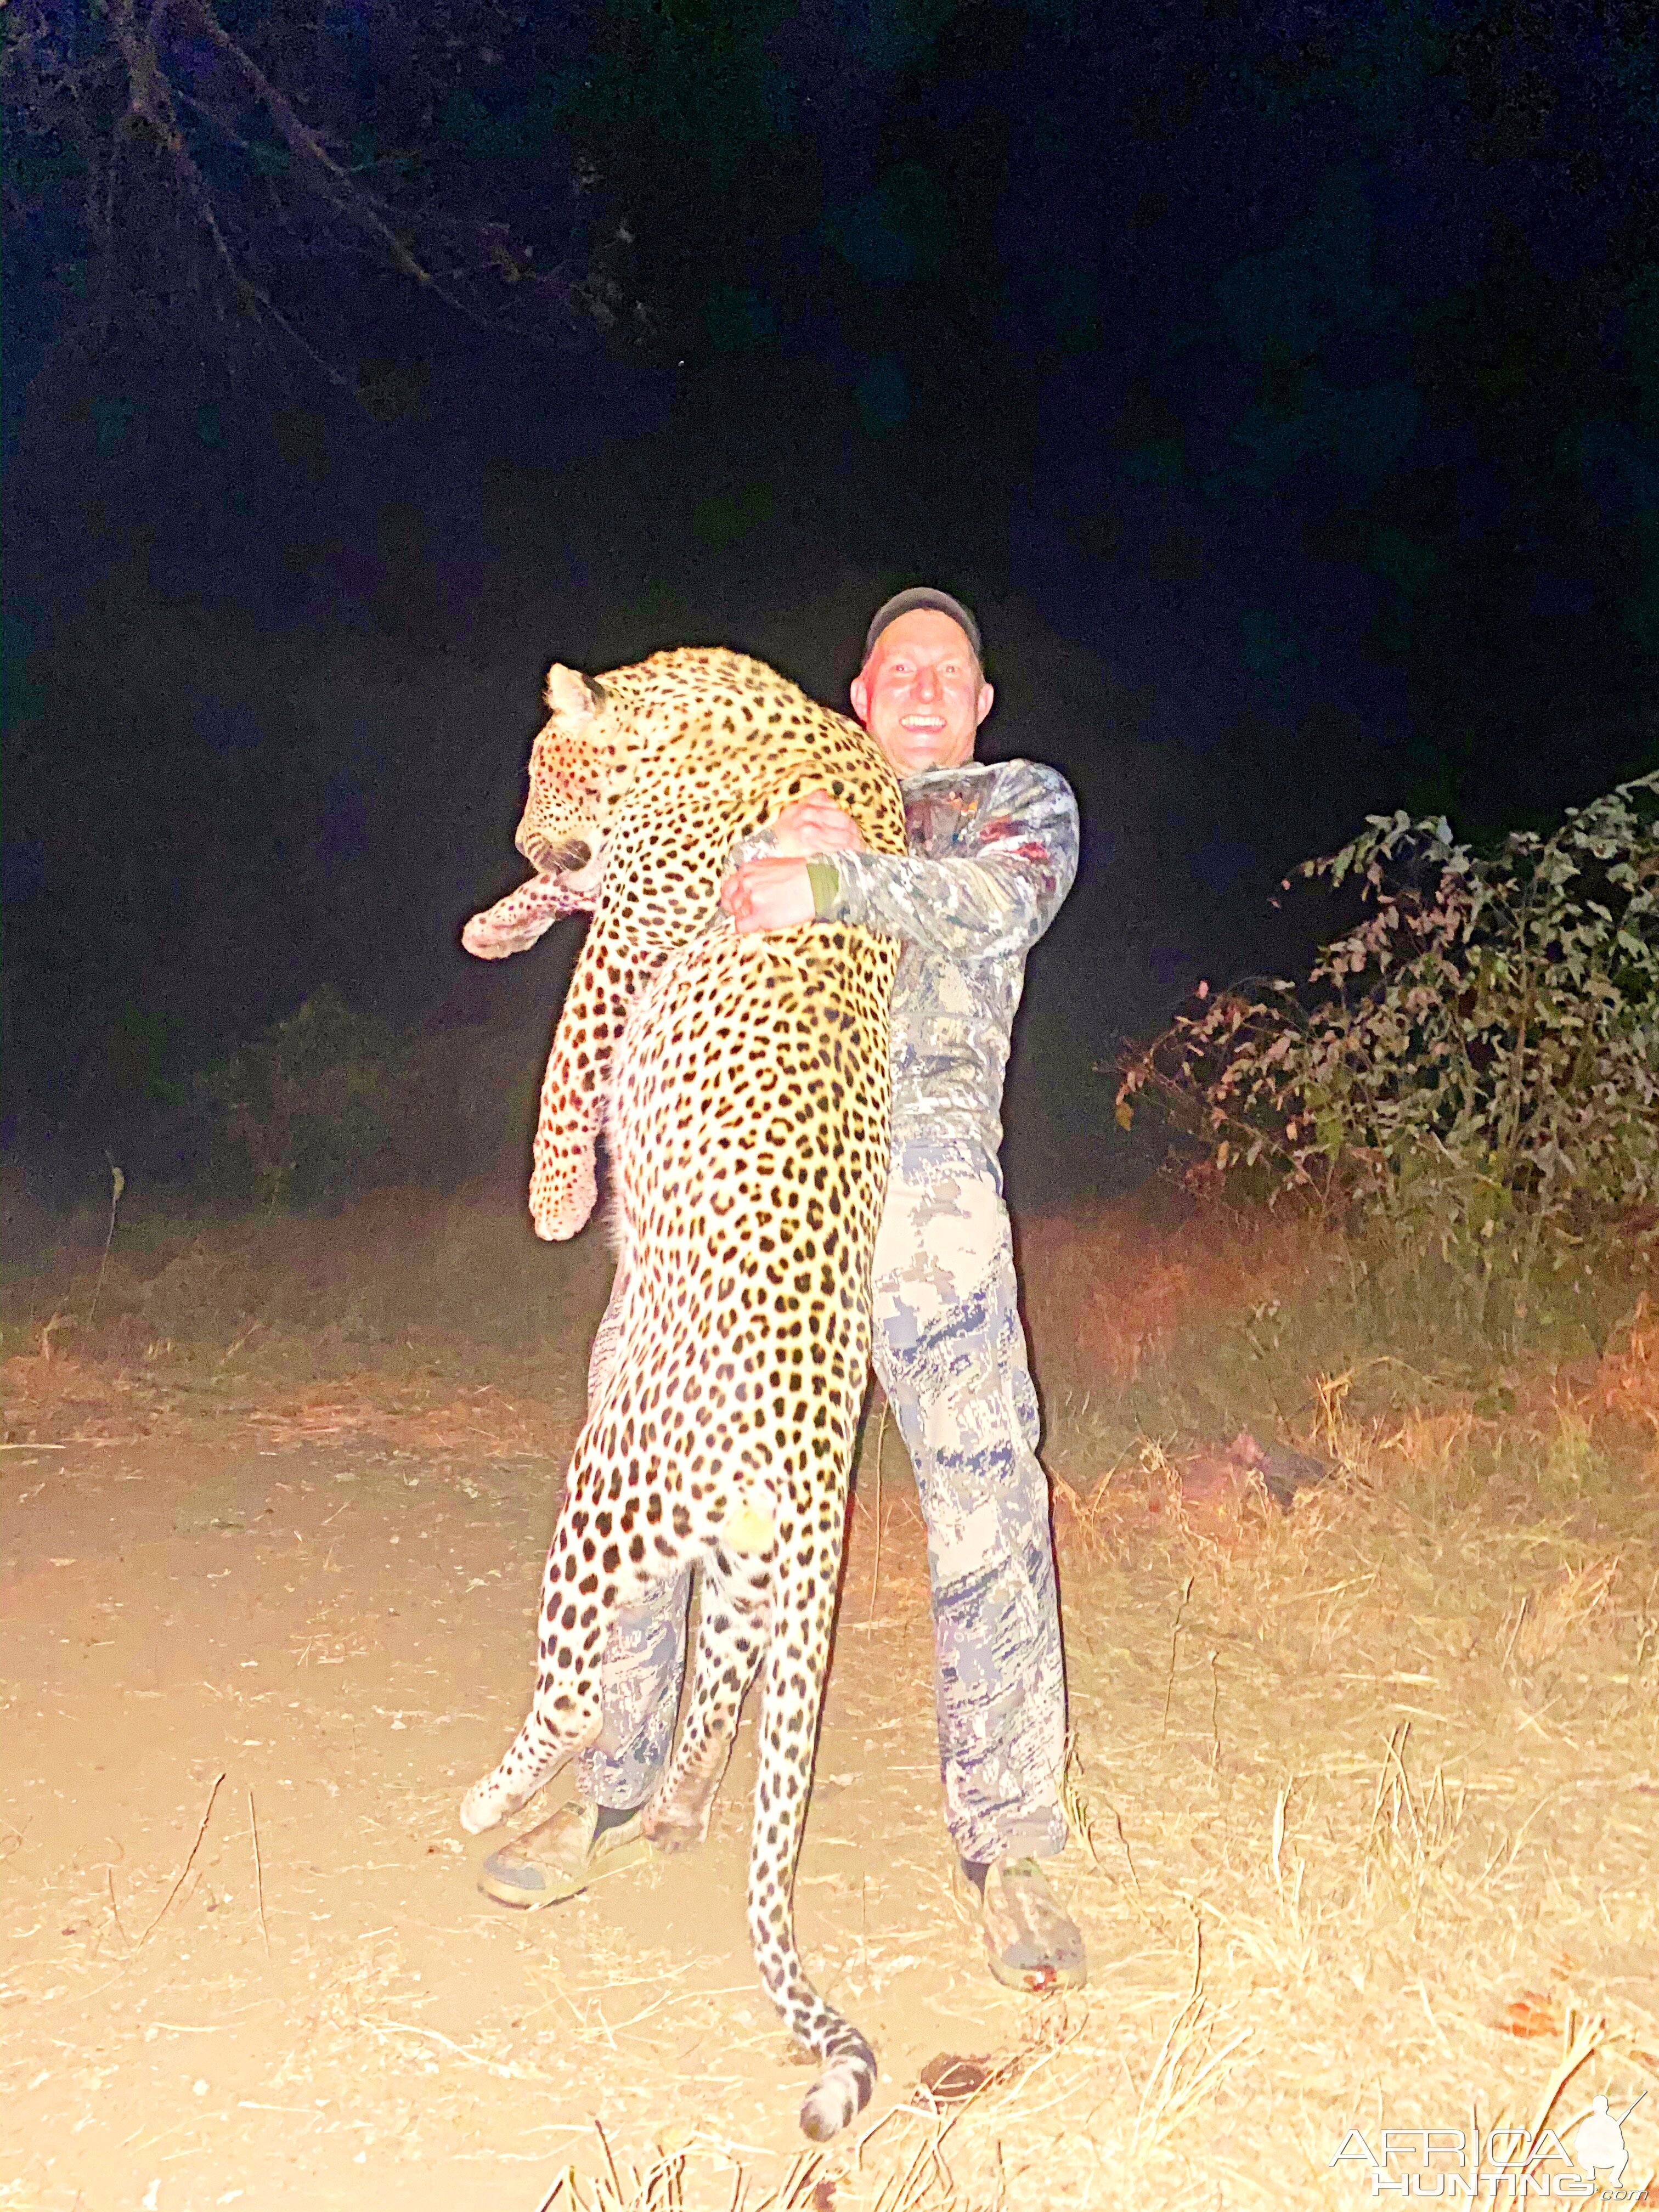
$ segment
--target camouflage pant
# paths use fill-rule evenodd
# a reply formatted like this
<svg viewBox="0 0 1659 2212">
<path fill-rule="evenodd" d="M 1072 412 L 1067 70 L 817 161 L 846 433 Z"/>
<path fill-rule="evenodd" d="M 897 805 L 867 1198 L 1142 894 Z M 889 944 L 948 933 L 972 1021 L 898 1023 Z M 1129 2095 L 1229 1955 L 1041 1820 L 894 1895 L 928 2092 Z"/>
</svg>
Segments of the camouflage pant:
<svg viewBox="0 0 1659 2212">
<path fill-rule="evenodd" d="M 947 1825 L 958 1853 L 972 1861 L 1060 1850 L 1066 1832 L 1057 1796 L 1064 1737 L 1064 1682 L 1046 1479 L 1036 1455 L 1039 1418 L 1018 1310 L 1009 1227 L 996 1163 L 966 1140 L 902 1140 L 896 1152 L 874 1263 L 874 1364 L 911 1459 L 927 1527 L 936 1651 L 938 1723 Z M 603 1667 L 603 1731 L 578 1767 L 580 1792 L 606 1806 L 633 1806 L 650 1793 L 670 1747 L 684 1659 L 689 1573 L 672 1577 L 616 1624 Z M 589 1392 L 605 1374 L 614 1345 L 615 1297 L 595 1342 Z"/>
</svg>

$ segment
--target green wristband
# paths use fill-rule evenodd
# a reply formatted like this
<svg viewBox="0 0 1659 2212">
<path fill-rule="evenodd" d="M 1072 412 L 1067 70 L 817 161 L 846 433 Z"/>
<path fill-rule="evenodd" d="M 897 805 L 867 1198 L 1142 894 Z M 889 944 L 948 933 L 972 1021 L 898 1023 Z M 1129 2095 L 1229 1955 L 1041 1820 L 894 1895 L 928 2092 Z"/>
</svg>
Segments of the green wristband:
<svg viewBox="0 0 1659 2212">
<path fill-rule="evenodd" d="M 833 861 L 823 857 L 808 859 L 805 864 L 813 896 L 815 918 L 822 920 L 832 918 L 840 888 L 838 870 Z"/>
</svg>

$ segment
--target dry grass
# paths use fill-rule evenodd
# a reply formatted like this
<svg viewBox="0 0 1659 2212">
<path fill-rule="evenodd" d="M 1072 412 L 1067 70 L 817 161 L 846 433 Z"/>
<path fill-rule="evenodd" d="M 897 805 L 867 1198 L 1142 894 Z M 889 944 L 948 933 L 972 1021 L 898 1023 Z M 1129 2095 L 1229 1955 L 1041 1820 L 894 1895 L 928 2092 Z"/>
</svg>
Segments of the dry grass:
<svg viewBox="0 0 1659 2212">
<path fill-rule="evenodd" d="M 1659 1337 L 1651 1297 L 1626 1279 L 1607 1286 L 1607 1312 L 1624 1315 L 1591 1352 L 1483 1373 L 1469 1354 L 1450 1379 L 1295 1318 L 1332 1280 L 1328 1253 L 1292 1254 L 1270 1238 L 1215 1255 L 1200 1316 L 1159 1352 L 1130 1312 L 1119 1331 L 1140 1353 L 1054 1442 L 1079 1487 L 1056 1487 L 1073 1723 L 1062 1794 L 1077 1855 L 1075 1891 L 1097 1960 L 1088 2004 L 1049 2069 L 1042 2112 L 987 2095 L 960 2113 L 951 2143 L 957 2203 L 995 2203 L 1015 2162 L 1049 2192 L 1006 2202 L 1296 2203 L 1331 2201 L 1330 2160 L 1348 2126 L 1552 2125 L 1569 2142 L 1600 2088 L 1620 2111 L 1659 2079 L 1659 1904 L 1651 1879 L 1651 1836 L 1659 1820 Z M 1285 1513 L 1248 1493 L 1202 1518 L 1182 1510 L 1179 1476 L 1196 1393 L 1170 1362 L 1210 1364 L 1228 1331 L 1261 1338 L 1256 1264 L 1277 1272 L 1280 1350 L 1255 1364 L 1259 1396 L 1225 1406 L 1212 1437 L 1242 1412 L 1335 1469 Z M 1119 1415 L 1132 1389 L 1166 1414 L 1101 1463 L 1102 1400 Z M 1638 2191 L 1659 2168 L 1659 2130 L 1644 2104 L 1630 2131 Z M 1150 1274 L 1155 1316 L 1175 1266 L 1197 1272 L 1190 1238 Z M 1115 1238 L 1070 1276 L 1098 1284 L 1126 1248 Z M 1297 1368 L 1296 1344 L 1342 1358 Z M 1051 1316 L 1063 1277 L 1042 1269 Z"/>
<path fill-rule="evenodd" d="M 1289 1215 L 1246 1217 L 1177 1206 L 1160 1217 L 1156 1194 L 1147 1201 L 1024 1219 L 1019 1225 L 1018 1247 L 1030 1325 L 1051 1368 L 1074 1371 L 1098 1384 L 1133 1383 L 1147 1367 L 1166 1358 L 1181 1340 L 1214 1322 L 1235 1319 L 1310 1281 L 1334 1264 L 1334 1254 L 1310 1247 L 1306 1222 Z"/>
<path fill-rule="evenodd" d="M 467 1355 L 558 1357 L 557 1380 L 578 1370 L 607 1291 L 612 1255 L 602 1230 L 564 1247 L 540 1246 L 530 1234 L 519 1192 L 476 1187 L 447 1198 L 398 1188 L 375 1193 L 337 1214 L 300 1216 L 273 1212 L 226 1219 L 181 1218 L 126 1207 L 105 1264 L 106 1218 L 85 1215 L 11 1243 L 0 1292 L 0 1326 L 6 1352 L 39 1351 L 41 1330 L 52 1329 L 58 1346 L 210 1370 L 217 1362 L 252 1375 L 278 1374 L 298 1364 L 337 1371 L 354 1354 L 373 1350 L 381 1368 L 410 1337 L 465 1346 Z"/>
</svg>

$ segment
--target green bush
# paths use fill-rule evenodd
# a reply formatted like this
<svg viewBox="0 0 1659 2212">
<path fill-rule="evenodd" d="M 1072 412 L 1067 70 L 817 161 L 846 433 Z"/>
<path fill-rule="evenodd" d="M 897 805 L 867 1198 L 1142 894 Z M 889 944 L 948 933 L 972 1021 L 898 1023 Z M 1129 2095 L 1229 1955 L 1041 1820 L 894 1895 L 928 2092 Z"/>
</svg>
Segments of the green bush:
<svg viewBox="0 0 1659 2212">
<path fill-rule="evenodd" d="M 1542 1281 L 1589 1265 L 1659 1194 L 1659 772 L 1570 812 L 1553 834 L 1514 833 L 1490 856 L 1455 842 L 1446 821 L 1378 817 L 1339 854 L 1302 864 L 1301 875 L 1359 884 L 1366 909 L 1357 926 L 1322 949 L 1305 981 L 1211 994 L 1121 1070 L 1117 1117 L 1127 1128 L 1142 1092 L 1161 1096 L 1200 1148 L 1188 1178 L 1197 1185 L 1244 1177 L 1271 1197 L 1297 1192 L 1347 1225 L 1381 1230 L 1395 1255 L 1417 1266 L 1430 1261 L 1473 1291 L 1473 1317 L 1497 1320 L 1491 1293 L 1502 1286 L 1505 1315 L 1522 1323 Z"/>
<path fill-rule="evenodd" d="M 404 1031 L 352 1009 L 335 990 L 327 988 L 198 1079 L 187 1128 L 181 1119 L 175 1146 L 198 1191 L 235 1204 L 254 1198 L 269 1211 L 334 1206 L 380 1186 L 418 1184 L 437 1192 L 498 1169 L 515 1179 L 525 1172 L 525 1144 L 535 1116 L 547 1030 L 545 1015 L 535 1010 L 506 1022 Z"/>
<path fill-rule="evenodd" d="M 375 1162 L 390 1150 L 395 1091 L 403 1058 L 394 1031 L 383 1023 L 355 1012 L 332 987 L 325 987 L 258 1039 L 198 1079 L 202 1093 L 220 1115 L 225 1137 L 243 1157 L 252 1194 L 265 1206 L 313 1204 L 372 1180 Z"/>
</svg>

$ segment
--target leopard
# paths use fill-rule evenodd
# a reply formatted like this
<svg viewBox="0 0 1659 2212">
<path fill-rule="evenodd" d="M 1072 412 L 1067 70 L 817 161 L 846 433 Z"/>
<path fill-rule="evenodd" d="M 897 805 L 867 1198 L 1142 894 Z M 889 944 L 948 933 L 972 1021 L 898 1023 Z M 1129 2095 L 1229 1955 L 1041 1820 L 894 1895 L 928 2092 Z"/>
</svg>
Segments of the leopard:
<svg viewBox="0 0 1659 2212">
<path fill-rule="evenodd" d="M 662 1577 L 694 1565 L 702 1590 L 690 1695 L 673 1753 L 642 1816 L 645 1834 L 665 1851 L 702 1843 L 748 1689 L 763 1678 L 747 1887 L 747 1923 L 759 1978 L 787 2028 L 822 2066 L 799 2110 L 806 2136 L 827 2141 L 865 2108 L 877 2075 L 869 2041 L 812 1986 L 796 1943 L 792 1903 L 834 1625 L 854 1447 L 871 1346 L 871 1272 L 890 1155 L 889 1002 L 899 951 L 895 939 L 840 922 L 738 933 L 715 897 L 730 859 L 791 800 L 823 788 L 851 815 L 872 852 L 906 849 L 899 786 L 872 738 L 760 661 L 721 647 L 680 647 L 592 678 L 560 665 L 550 670 L 516 846 L 538 874 L 468 925 L 464 941 L 489 957 L 524 947 L 567 912 L 592 914 L 554 1033 L 532 1154 L 531 1220 L 544 1239 L 574 1237 L 595 1211 L 597 1147 L 604 1130 L 618 1255 L 610 1348 L 571 1458 L 542 1584 L 537 1676 L 529 1714 L 501 1761 L 465 1796 L 461 1823 L 478 1834 L 517 1811 L 600 1729 L 600 1666 L 613 1621 Z"/>
</svg>

